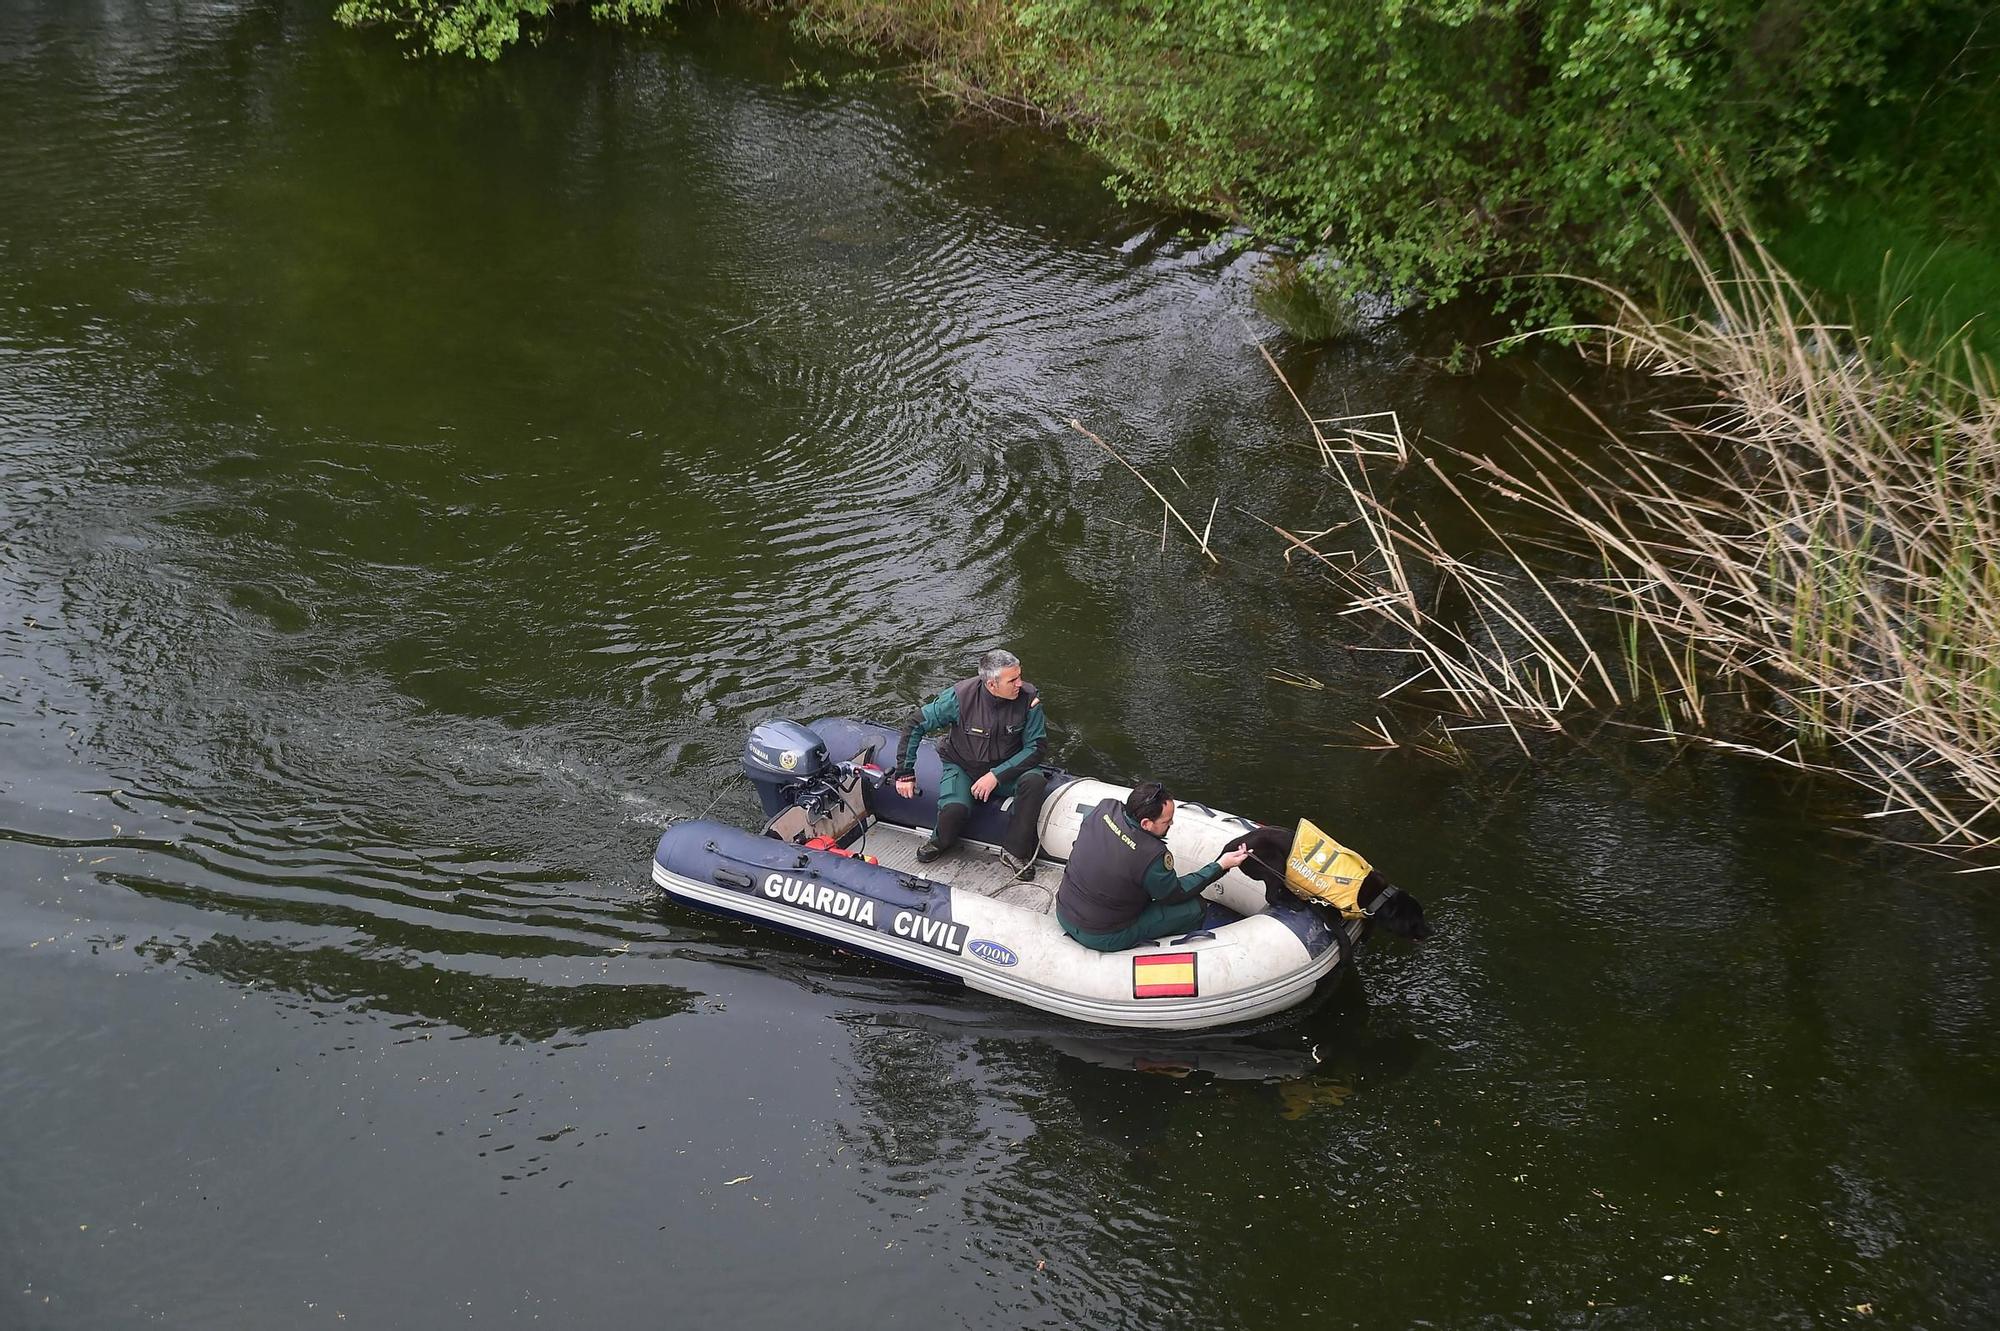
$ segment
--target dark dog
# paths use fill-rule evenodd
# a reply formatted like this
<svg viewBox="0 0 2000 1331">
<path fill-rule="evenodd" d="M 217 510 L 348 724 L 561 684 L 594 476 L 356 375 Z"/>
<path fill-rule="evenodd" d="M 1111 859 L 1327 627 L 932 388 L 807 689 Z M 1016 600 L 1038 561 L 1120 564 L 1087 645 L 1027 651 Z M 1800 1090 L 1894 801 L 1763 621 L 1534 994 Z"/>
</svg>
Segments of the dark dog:
<svg viewBox="0 0 2000 1331">
<path fill-rule="evenodd" d="M 1223 853 L 1246 846 L 1252 854 L 1241 866 L 1241 871 L 1264 885 L 1268 904 L 1274 907 L 1283 902 L 1300 900 L 1285 883 L 1285 866 L 1294 838 L 1292 829 L 1265 825 L 1224 845 Z M 1419 941 L 1431 935 L 1422 904 L 1407 892 L 1395 888 L 1377 871 L 1371 870 L 1363 880 L 1357 899 L 1362 910 L 1370 915 L 1375 925 L 1401 937 Z"/>
</svg>

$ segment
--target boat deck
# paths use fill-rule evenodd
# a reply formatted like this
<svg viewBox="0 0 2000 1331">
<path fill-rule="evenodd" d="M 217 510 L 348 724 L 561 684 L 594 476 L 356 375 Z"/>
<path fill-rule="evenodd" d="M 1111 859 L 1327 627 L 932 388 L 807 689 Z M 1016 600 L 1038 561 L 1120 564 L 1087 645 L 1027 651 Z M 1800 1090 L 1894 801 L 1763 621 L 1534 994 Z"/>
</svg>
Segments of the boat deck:
<svg viewBox="0 0 2000 1331">
<path fill-rule="evenodd" d="M 944 856 L 924 866 L 917 863 L 916 852 L 926 839 L 928 833 L 872 821 L 866 829 L 865 840 L 852 847 L 877 857 L 883 866 L 946 884 L 956 890 L 969 891 L 1010 906 L 1046 914 L 1052 912 L 1062 865 L 1039 859 L 1035 883 L 1019 883 L 1000 858 L 998 851 L 980 843 L 962 842 Z"/>
</svg>

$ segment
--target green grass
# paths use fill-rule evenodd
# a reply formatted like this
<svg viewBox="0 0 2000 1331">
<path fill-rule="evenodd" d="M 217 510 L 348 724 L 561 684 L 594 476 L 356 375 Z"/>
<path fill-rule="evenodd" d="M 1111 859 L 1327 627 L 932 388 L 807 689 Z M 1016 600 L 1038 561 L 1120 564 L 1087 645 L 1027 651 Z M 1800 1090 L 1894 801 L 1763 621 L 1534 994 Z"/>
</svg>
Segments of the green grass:
<svg viewBox="0 0 2000 1331">
<path fill-rule="evenodd" d="M 1252 298 L 1258 310 L 1297 340 L 1308 343 L 1321 343 L 1351 336 L 1360 326 L 1361 318 L 1355 297 L 1341 270 L 1313 270 L 1291 258 L 1280 258 L 1265 266 L 1253 281 Z"/>
<path fill-rule="evenodd" d="M 1831 313 L 1851 319 L 1861 331 L 1908 349 L 1912 358 L 1932 360 L 1946 343 L 1962 336 L 1990 363 L 2000 363 L 2000 234 L 1962 229 L 1955 235 L 1921 211 L 1897 209 L 1893 198 L 1842 203 L 1820 221 L 1798 220 L 1778 227 L 1771 249 L 1799 280 L 1828 299 Z"/>
</svg>

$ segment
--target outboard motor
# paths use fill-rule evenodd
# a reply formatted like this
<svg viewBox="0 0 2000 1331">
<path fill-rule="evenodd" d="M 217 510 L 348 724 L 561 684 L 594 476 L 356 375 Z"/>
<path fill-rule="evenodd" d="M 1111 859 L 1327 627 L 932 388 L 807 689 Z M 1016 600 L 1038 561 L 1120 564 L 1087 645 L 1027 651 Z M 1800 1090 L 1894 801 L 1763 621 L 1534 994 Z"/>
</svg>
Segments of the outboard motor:
<svg viewBox="0 0 2000 1331">
<path fill-rule="evenodd" d="M 795 793 L 800 786 L 822 776 L 828 769 L 828 750 L 822 738 L 808 727 L 783 719 L 764 722 L 754 728 L 747 739 L 742 761 L 743 770 L 755 788 L 766 818 L 772 818 L 796 802 Z"/>
</svg>

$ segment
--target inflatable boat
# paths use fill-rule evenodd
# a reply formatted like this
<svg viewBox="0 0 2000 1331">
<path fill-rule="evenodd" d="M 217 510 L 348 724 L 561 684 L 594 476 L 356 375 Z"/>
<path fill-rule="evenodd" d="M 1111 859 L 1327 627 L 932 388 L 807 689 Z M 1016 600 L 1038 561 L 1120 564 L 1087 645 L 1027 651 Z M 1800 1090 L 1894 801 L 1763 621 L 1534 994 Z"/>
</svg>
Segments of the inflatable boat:
<svg viewBox="0 0 2000 1331">
<path fill-rule="evenodd" d="M 999 857 L 1009 807 L 978 802 L 958 847 L 927 865 L 915 858 L 933 823 L 941 760 L 929 740 L 919 748 L 916 796 L 904 798 L 885 777 L 899 732 L 862 721 L 836 717 L 811 723 L 766 722 L 751 732 L 741 761 L 767 819 L 758 833 L 704 818 L 674 825 L 660 838 L 652 866 L 654 883 L 675 902 L 827 943 L 1078 1021 L 1118 1027 L 1187 1031 L 1255 1020 L 1293 1007 L 1352 955 L 1367 925 L 1316 903 L 1293 899 L 1269 908 L 1260 883 L 1229 870 L 1206 890 L 1207 912 L 1196 930 L 1109 954 L 1087 949 L 1064 934 L 1053 911 L 1063 863 L 1085 817 L 1104 798 L 1128 794 L 1126 787 L 1052 770 L 1041 817 L 1039 880 L 1020 883 Z M 1180 800 L 1168 843 L 1177 864 L 1201 866 L 1255 822 Z"/>
</svg>

